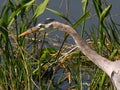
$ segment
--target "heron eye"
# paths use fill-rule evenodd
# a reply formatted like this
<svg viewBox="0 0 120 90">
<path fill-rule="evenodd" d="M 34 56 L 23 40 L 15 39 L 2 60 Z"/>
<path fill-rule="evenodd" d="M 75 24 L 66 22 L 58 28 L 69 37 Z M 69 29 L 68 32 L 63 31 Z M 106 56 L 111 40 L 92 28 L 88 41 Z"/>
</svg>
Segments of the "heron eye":
<svg viewBox="0 0 120 90">
<path fill-rule="evenodd" d="M 37 25 L 38 28 L 45 28 L 45 25 L 40 23 L 40 24 Z"/>
<path fill-rule="evenodd" d="M 39 27 L 40 28 L 45 28 L 45 26 L 41 24 Z"/>
</svg>

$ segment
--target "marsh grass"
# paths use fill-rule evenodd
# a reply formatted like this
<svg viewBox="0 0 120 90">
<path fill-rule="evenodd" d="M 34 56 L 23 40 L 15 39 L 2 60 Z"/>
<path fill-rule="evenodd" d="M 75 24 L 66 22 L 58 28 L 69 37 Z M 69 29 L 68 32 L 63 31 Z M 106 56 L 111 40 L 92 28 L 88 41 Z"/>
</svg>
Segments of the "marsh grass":
<svg viewBox="0 0 120 90">
<path fill-rule="evenodd" d="M 83 13 L 77 21 L 72 24 L 68 17 L 67 17 L 62 13 L 54 9 L 46 8 L 48 4 L 48 0 L 44 0 L 43 3 L 39 4 L 36 3 L 35 0 L 30 0 L 26 1 L 24 0 L 17 2 L 12 1 L 8 0 L 8 1 L 3 7 L 0 12 L 0 69 L 0 90 L 33 90 L 37 89 L 44 90 L 54 90 L 54 89 L 58 90 L 62 88 L 79 90 L 87 89 L 92 90 L 112 90 L 114 89 L 112 85 L 111 81 L 107 75 L 102 71 L 96 67 L 93 63 L 89 61 L 89 59 L 76 49 L 76 47 L 67 43 L 68 34 L 66 35 L 64 40 L 60 43 L 52 42 L 49 41 L 48 33 L 41 33 L 30 36 L 18 38 L 18 35 L 23 32 L 30 27 L 36 25 L 37 19 L 40 15 L 44 13 L 45 9 L 53 13 L 67 21 L 73 28 L 77 28 L 80 24 L 82 27 L 81 37 L 85 37 L 85 30 L 87 26 L 86 23 L 87 19 L 90 15 L 91 10 L 88 6 L 88 0 L 82 0 L 82 5 Z M 97 27 L 98 35 L 95 33 L 96 27 L 92 27 L 89 39 L 86 40 L 89 46 L 95 50 L 100 54 L 105 57 L 111 60 L 116 60 L 120 59 L 120 50 L 119 35 L 120 33 L 118 24 L 116 24 L 112 18 L 110 13 L 111 5 L 107 5 L 101 2 L 101 0 L 93 0 L 93 4 L 96 11 L 96 15 L 99 20 L 99 24 Z M 101 7 L 104 5 L 105 8 Z M 109 20 L 108 22 L 108 18 L 110 18 Z"/>
</svg>

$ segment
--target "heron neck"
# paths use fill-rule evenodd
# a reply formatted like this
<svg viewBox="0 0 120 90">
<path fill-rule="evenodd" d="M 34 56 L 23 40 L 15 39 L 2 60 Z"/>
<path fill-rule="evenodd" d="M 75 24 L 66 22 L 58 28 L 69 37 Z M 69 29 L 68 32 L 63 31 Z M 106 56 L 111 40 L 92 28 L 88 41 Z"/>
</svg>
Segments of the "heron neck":
<svg viewBox="0 0 120 90">
<path fill-rule="evenodd" d="M 105 72 L 109 75 L 108 76 L 112 77 L 111 76 L 111 74 L 113 70 L 112 69 L 110 64 L 112 64 L 114 63 L 109 60 L 103 57 L 97 53 L 88 46 L 85 41 L 83 41 L 74 29 L 68 25 L 63 24 L 58 22 L 53 22 L 53 26 L 55 26 L 55 28 L 59 28 L 58 29 L 69 33 L 73 38 L 76 44 L 83 54 L 85 55 L 94 63 Z"/>
</svg>

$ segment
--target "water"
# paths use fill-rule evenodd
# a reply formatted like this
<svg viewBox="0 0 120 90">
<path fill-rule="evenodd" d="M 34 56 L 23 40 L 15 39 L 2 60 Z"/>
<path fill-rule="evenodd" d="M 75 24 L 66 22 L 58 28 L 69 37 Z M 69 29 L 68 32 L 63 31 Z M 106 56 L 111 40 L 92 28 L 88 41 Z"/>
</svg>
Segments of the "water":
<svg viewBox="0 0 120 90">
<path fill-rule="evenodd" d="M 82 13 L 82 9 L 81 0 L 74 0 L 76 1 L 72 0 L 68 0 L 69 3 L 68 7 L 69 6 L 68 16 L 70 17 L 68 17 L 73 23 L 81 17 Z M 119 2 L 120 4 L 120 0 L 107 0 L 107 4 L 109 5 L 112 4 L 111 14 L 115 21 L 115 22 L 120 23 L 120 19 L 119 15 L 120 11 L 119 8 L 120 10 Z M 62 14 L 66 15 L 66 2 L 67 0 L 50 0 L 50 2 L 48 6 L 49 8 L 54 9 L 58 11 L 64 13 Z M 38 17 L 38 23 L 45 20 L 45 19 L 49 17 L 52 18 L 53 18 L 59 21 L 64 22 L 65 22 L 62 18 L 54 14 L 47 10 L 46 9 L 45 13 Z M 96 26 L 97 20 L 98 19 L 93 16 L 92 18 L 88 19 L 86 23 L 87 23 L 88 29 L 87 27 L 86 31 L 89 31 L 89 26 L 93 25 L 94 23 Z M 89 0 L 89 9 L 91 5 L 92 6 L 91 11 L 91 13 L 92 11 L 91 16 L 95 14 L 94 6 L 93 6 L 91 2 L 93 1 L 91 0 Z M 0 0 L 1 4 L 0 2 L 0 7 L 1 7 L 8 1 L 6 0 Z M 39 3 L 42 3 L 40 2 L 44 0 L 35 0 Z M 103 2 L 106 0 L 102 0 Z M 80 29 L 80 27 L 77 28 Z"/>
</svg>

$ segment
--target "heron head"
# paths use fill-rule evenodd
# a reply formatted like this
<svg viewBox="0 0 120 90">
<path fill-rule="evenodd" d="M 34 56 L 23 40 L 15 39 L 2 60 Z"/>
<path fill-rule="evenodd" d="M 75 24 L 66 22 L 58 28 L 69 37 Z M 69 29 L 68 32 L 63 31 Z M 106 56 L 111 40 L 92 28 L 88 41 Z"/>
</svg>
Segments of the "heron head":
<svg viewBox="0 0 120 90">
<path fill-rule="evenodd" d="M 27 35 L 32 33 L 39 32 L 51 29 L 54 29 L 52 22 L 53 22 L 53 18 L 52 20 L 50 19 L 48 20 L 47 20 L 43 23 L 39 23 L 38 25 L 27 30 L 19 35 L 19 37 Z"/>
<path fill-rule="evenodd" d="M 38 31 L 42 31 L 50 29 L 53 29 L 53 27 L 52 23 L 46 23 L 48 24 L 40 23 L 36 26 L 36 29 L 38 29 Z"/>
</svg>

